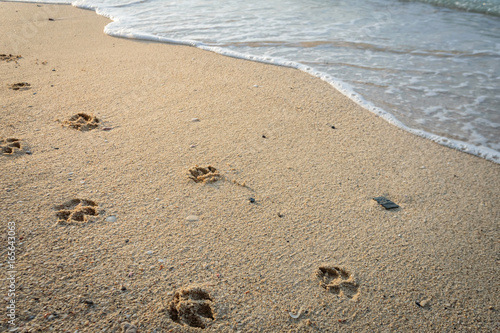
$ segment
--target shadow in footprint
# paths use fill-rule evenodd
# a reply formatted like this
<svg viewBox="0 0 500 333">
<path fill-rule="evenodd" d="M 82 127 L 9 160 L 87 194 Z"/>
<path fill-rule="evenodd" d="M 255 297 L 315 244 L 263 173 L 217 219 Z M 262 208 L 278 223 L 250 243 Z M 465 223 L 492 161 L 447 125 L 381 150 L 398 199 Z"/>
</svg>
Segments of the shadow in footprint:
<svg viewBox="0 0 500 333">
<path fill-rule="evenodd" d="M 316 275 L 319 280 L 320 286 L 333 293 L 341 297 L 346 297 L 350 299 L 357 297 L 359 294 L 359 286 L 356 282 L 354 278 L 349 272 L 342 268 L 334 266 L 331 267 L 327 266 L 322 266 L 317 269 Z"/>
</svg>

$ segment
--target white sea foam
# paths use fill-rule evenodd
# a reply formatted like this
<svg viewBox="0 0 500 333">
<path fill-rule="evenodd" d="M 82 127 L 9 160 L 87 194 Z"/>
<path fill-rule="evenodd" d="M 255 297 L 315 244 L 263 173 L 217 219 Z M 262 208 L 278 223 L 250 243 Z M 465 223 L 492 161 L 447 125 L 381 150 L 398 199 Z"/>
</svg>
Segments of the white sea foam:
<svg viewBox="0 0 500 333">
<path fill-rule="evenodd" d="M 251 2 L 235 0 L 213 3 L 200 0 L 186 0 L 179 2 L 164 0 L 75 0 L 72 5 L 91 10 L 114 21 L 105 27 L 105 33 L 113 36 L 149 40 L 157 42 L 187 45 L 233 57 L 300 69 L 327 82 L 360 105 L 398 127 L 441 144 L 500 163 L 500 121 L 498 116 L 500 101 L 500 89 L 497 81 L 500 76 L 500 36 L 494 32 L 500 30 L 500 18 L 445 10 L 420 3 L 397 2 L 386 0 L 354 0 L 335 4 L 320 0 L 255 0 Z M 476 6 L 482 12 L 484 5 L 474 0 L 461 0 L 459 5 L 468 10 Z M 441 4 L 457 7 L 453 3 L 443 0 Z M 70 3 L 62 0 L 53 0 L 52 3 Z M 447 137 L 432 133 L 444 133 Z"/>
</svg>

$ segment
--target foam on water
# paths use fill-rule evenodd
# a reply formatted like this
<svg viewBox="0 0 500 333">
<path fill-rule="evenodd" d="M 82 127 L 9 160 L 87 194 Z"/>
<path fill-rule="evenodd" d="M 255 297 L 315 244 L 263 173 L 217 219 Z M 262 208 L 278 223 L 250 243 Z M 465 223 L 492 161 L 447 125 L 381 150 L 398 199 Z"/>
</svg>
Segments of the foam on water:
<svg viewBox="0 0 500 333">
<path fill-rule="evenodd" d="M 444 145 L 500 163 L 500 86 L 500 19 L 493 15 L 500 15 L 500 0 L 494 0 L 421 0 L 417 2 L 409 0 L 355 0 L 334 2 L 322 0 L 230 0 L 215 3 L 199 0 L 170 1 L 166 0 L 75 0 L 72 5 L 92 10 L 113 20 L 105 29 L 105 33 L 114 36 L 188 45 L 233 57 L 296 68 L 323 79 L 357 103 L 402 129 Z M 429 5 L 425 3 L 490 14 L 486 15 L 453 10 Z M 52 0 L 51 3 L 69 3 L 62 0 Z"/>
</svg>

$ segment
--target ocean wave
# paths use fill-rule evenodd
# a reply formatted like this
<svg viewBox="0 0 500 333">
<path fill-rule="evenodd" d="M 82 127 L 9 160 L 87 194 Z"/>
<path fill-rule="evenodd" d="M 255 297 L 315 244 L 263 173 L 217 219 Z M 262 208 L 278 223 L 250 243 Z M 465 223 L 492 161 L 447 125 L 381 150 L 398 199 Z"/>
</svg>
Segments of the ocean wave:
<svg viewBox="0 0 500 333">
<path fill-rule="evenodd" d="M 432 5 L 444 7 L 470 12 L 492 15 L 496 16 L 500 16 L 500 1 L 496 0 L 432 0 L 398 0 L 404 2 L 418 2 L 427 3 Z"/>
</svg>

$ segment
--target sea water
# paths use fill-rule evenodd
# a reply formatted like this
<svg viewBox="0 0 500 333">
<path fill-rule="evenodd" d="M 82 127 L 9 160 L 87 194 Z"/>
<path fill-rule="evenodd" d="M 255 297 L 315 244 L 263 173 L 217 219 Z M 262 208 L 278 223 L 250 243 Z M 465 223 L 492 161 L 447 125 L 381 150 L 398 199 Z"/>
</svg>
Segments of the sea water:
<svg viewBox="0 0 500 333">
<path fill-rule="evenodd" d="M 197 0 L 73 0 L 31 1 L 34 2 L 71 3 L 75 6 L 90 9 L 113 20 L 104 30 L 109 35 L 190 45 L 231 56 L 297 68 L 324 79 L 359 104 L 399 127 L 442 144 L 500 163 L 500 0 L 300 0 L 231 0 L 219 1 Z"/>
</svg>

